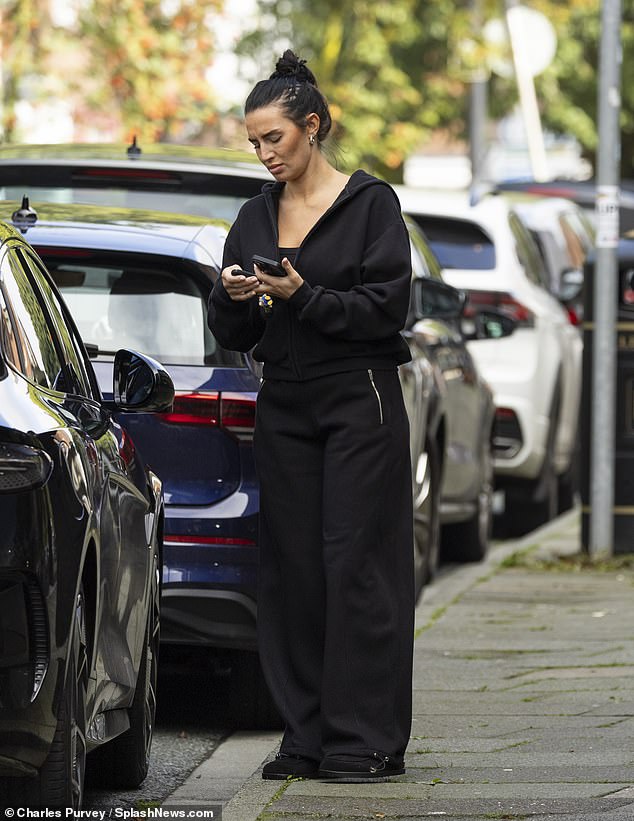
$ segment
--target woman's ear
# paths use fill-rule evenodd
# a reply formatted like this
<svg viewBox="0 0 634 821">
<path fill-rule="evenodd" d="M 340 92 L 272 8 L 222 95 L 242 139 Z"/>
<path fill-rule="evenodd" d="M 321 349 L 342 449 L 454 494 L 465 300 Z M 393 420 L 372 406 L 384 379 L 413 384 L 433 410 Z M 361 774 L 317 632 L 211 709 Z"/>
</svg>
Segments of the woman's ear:
<svg viewBox="0 0 634 821">
<path fill-rule="evenodd" d="M 312 112 L 306 116 L 306 125 L 308 136 L 313 135 L 316 137 L 318 133 L 321 121 L 319 115 L 313 112 Z"/>
</svg>

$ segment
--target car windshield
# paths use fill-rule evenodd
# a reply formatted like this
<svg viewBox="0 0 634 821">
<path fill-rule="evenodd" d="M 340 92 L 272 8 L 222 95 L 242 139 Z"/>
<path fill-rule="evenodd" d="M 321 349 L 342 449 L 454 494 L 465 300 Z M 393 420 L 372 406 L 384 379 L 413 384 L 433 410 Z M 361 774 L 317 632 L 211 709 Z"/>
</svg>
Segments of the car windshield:
<svg viewBox="0 0 634 821">
<path fill-rule="evenodd" d="M 248 197 L 243 195 L 217 194 L 206 191 L 200 193 L 177 191 L 134 190 L 119 188 L 102 188 L 28 185 L 28 191 L 31 202 L 38 203 L 101 205 L 134 209 L 159 209 L 164 212 L 200 216 L 213 220 L 227 220 L 230 224 L 234 221 L 241 206 Z M 25 191 L 25 185 L 18 186 L 6 185 L 0 187 L 0 199 L 20 201 Z"/>
<path fill-rule="evenodd" d="M 240 355 L 220 348 L 206 323 L 206 305 L 209 288 L 201 283 L 178 261 L 170 261 L 161 265 L 150 264 L 132 255 L 117 261 L 98 261 L 92 255 L 88 264 L 77 261 L 68 262 L 43 255 L 49 269 L 69 308 L 84 342 L 98 347 L 100 355 L 111 357 L 118 348 L 128 348 L 145 353 L 165 364 L 198 365 L 235 365 L 241 363 Z"/>
<path fill-rule="evenodd" d="M 495 268 L 496 258 L 493 242 L 479 226 L 466 220 L 444 218 L 421 214 L 413 214 L 413 218 L 422 229 L 442 268 L 454 269 L 490 270 Z"/>
</svg>

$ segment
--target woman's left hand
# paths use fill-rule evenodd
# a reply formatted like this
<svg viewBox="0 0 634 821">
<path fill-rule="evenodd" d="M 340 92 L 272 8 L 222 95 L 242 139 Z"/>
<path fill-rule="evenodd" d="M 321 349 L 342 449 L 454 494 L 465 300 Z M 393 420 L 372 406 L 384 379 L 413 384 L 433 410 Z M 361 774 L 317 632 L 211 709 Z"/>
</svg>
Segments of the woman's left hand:
<svg viewBox="0 0 634 821">
<path fill-rule="evenodd" d="M 277 297 L 281 299 L 288 300 L 299 288 L 303 284 L 304 280 L 294 268 L 288 259 L 284 257 L 281 263 L 288 275 L 280 277 L 267 274 L 255 264 L 255 271 L 260 283 L 253 291 L 256 294 L 267 294 L 273 297 Z"/>
</svg>

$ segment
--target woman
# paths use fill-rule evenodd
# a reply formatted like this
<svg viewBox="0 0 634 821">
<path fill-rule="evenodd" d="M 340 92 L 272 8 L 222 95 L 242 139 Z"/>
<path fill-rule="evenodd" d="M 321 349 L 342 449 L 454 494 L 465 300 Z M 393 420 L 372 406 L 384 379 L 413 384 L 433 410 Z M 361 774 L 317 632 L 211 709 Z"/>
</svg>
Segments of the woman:
<svg viewBox="0 0 634 821">
<path fill-rule="evenodd" d="M 261 491 L 258 643 L 264 674 L 286 726 L 278 758 L 264 766 L 263 778 L 320 777 L 343 781 L 383 780 L 404 772 L 403 758 L 410 732 L 414 589 L 411 481 L 408 426 L 396 367 L 410 358 L 408 346 L 400 335 L 408 310 L 411 269 L 409 239 L 395 194 L 388 185 L 360 170 L 348 176 L 335 169 L 319 150 L 332 125 L 328 106 L 305 62 L 287 50 L 269 79 L 258 82 L 244 104 L 246 129 L 258 157 L 276 179 L 243 206 L 226 240 L 222 274 L 210 298 L 209 325 L 222 346 L 246 352 L 255 346 L 254 357 L 263 363 L 263 382 L 258 398 L 254 449 Z M 282 261 L 282 277 L 252 263 L 253 254 Z"/>
</svg>

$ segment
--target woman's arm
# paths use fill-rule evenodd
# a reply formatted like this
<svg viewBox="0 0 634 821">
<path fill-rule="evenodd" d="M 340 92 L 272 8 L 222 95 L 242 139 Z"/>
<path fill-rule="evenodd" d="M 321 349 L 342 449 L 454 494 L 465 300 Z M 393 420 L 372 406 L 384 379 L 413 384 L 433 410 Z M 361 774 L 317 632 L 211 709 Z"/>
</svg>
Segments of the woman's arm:
<svg viewBox="0 0 634 821">
<path fill-rule="evenodd" d="M 240 255 L 238 219 L 232 227 L 226 239 L 223 255 L 223 275 L 219 277 L 213 287 L 208 303 L 207 323 L 219 343 L 227 349 L 245 352 L 250 350 L 260 339 L 264 331 L 264 320 L 259 309 L 257 297 L 253 295 L 246 297 L 233 287 L 231 296 L 222 281 L 226 273 L 231 277 L 227 269 L 233 266 L 242 267 Z M 253 290 L 250 282 L 244 279 L 246 293 Z"/>
</svg>

